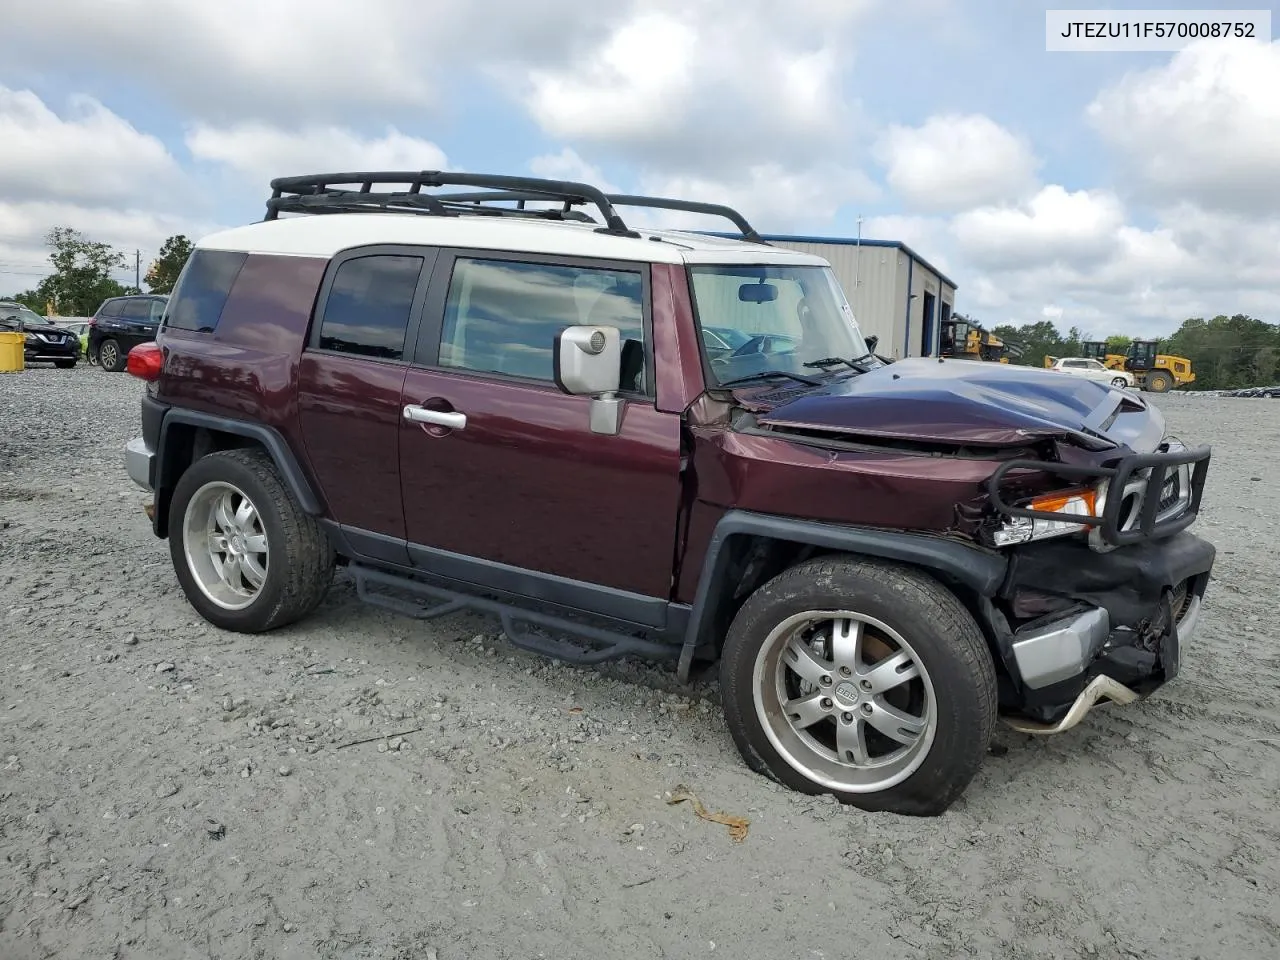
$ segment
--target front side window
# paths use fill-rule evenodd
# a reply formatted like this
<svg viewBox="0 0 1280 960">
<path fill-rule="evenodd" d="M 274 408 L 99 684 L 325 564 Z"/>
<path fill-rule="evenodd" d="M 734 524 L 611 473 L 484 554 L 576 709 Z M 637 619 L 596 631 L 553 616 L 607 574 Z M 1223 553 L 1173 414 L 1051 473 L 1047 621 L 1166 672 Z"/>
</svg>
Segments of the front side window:
<svg viewBox="0 0 1280 960">
<path fill-rule="evenodd" d="M 446 306 L 439 357 L 440 366 L 547 381 L 554 380 L 553 354 L 556 335 L 567 326 L 594 325 L 618 327 L 622 343 L 622 390 L 645 391 L 642 275 L 636 271 L 459 257 L 455 263 Z"/>
<path fill-rule="evenodd" d="M 403 358 L 408 324 L 423 262 L 423 257 L 400 255 L 369 255 L 346 260 L 338 267 L 320 318 L 319 345 L 321 349 L 353 354 L 372 358 L 398 361 Z"/>
<path fill-rule="evenodd" d="M 817 266 L 749 265 L 694 265 L 690 270 L 699 326 L 730 345 L 728 349 L 707 351 L 711 375 L 717 384 L 768 372 L 813 374 L 818 364 L 828 361 L 865 359 L 870 353 L 841 288 L 830 268 Z"/>
</svg>

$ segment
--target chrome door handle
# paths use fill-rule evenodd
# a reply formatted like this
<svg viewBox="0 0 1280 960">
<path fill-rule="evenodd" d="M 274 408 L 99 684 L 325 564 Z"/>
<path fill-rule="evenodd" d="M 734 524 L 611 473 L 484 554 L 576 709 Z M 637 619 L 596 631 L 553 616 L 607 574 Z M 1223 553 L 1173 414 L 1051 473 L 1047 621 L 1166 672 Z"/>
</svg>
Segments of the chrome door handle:
<svg viewBox="0 0 1280 960">
<path fill-rule="evenodd" d="M 440 426 L 456 430 L 463 430 L 466 425 L 466 415 L 460 412 L 448 412 L 432 410 L 416 405 L 406 405 L 403 409 L 403 415 L 405 419 L 413 422 Z"/>
</svg>

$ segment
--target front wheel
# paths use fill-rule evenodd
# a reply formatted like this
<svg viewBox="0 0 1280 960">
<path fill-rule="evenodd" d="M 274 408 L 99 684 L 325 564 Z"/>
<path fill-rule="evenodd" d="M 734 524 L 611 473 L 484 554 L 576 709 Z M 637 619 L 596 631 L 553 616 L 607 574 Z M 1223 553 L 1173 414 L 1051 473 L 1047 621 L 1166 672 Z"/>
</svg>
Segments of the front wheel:
<svg viewBox="0 0 1280 960">
<path fill-rule="evenodd" d="M 170 552 L 176 575 L 190 604 L 207 620 L 222 629 L 253 633 L 284 626 L 303 617 L 321 602 L 334 572 L 334 552 L 318 523 L 297 504 L 266 454 L 259 450 L 231 450 L 206 455 L 186 470 L 176 486 L 170 509 Z"/>
<path fill-rule="evenodd" d="M 720 676 L 724 715 L 738 750 L 751 768 L 803 793 L 832 793 L 841 801 L 865 809 L 926 816 L 942 814 L 965 789 L 985 757 L 996 719 L 996 679 L 991 657 L 979 627 L 957 597 L 921 570 L 897 564 L 839 556 L 815 559 L 783 572 L 748 598 L 731 625 L 722 654 Z"/>
<path fill-rule="evenodd" d="M 1128 381 L 1122 377 L 1116 377 L 1111 380 L 1111 386 L 1120 389 L 1126 389 L 1128 386 Z"/>
</svg>

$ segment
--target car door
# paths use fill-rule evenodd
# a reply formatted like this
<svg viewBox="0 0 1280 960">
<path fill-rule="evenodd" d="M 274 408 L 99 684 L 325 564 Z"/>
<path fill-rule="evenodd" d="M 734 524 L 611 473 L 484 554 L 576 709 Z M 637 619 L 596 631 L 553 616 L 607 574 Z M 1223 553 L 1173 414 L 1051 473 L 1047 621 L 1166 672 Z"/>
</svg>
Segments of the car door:
<svg viewBox="0 0 1280 960">
<path fill-rule="evenodd" d="M 428 280 L 438 252 L 430 247 L 376 246 L 351 249 L 332 259 L 321 284 L 309 334 L 299 362 L 297 397 L 300 429 L 309 462 L 323 493 L 331 519 L 336 522 L 353 550 L 367 558 L 408 566 L 401 495 L 399 454 L 401 394 Z"/>
<path fill-rule="evenodd" d="M 158 328 L 159 315 L 153 316 L 153 305 L 156 301 L 149 298 L 126 299 L 122 305 L 118 319 L 120 325 L 117 337 L 126 353 L 134 346 L 153 339 Z"/>
<path fill-rule="evenodd" d="M 405 380 L 403 407 L 433 413 L 432 422 L 401 421 L 400 470 L 410 555 L 415 565 L 436 573 L 574 607 L 610 610 L 623 619 L 660 624 L 670 595 L 680 489 L 680 417 L 655 409 L 648 265 L 482 252 L 446 251 L 436 267 L 414 363 Z M 580 322 L 619 326 L 625 343 L 623 365 L 625 410 L 618 435 L 592 434 L 589 423 L 590 398 L 563 394 L 554 384 L 552 353 L 557 332 Z"/>
</svg>

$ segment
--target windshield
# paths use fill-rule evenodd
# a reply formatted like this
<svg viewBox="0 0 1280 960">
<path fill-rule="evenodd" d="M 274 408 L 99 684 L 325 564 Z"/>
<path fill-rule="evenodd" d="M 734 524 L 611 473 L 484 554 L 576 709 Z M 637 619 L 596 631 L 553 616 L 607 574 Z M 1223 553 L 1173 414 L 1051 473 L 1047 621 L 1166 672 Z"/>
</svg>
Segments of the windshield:
<svg viewBox="0 0 1280 960">
<path fill-rule="evenodd" d="M 15 303 L 0 304 L 0 318 L 17 317 L 24 325 L 47 325 L 52 322 L 26 307 Z"/>
<path fill-rule="evenodd" d="M 818 361 L 860 360 L 870 353 L 836 278 L 828 267 L 769 265 L 695 265 L 690 268 L 701 337 L 716 385 L 768 373 L 813 375 L 822 371 L 813 368 Z"/>
</svg>

